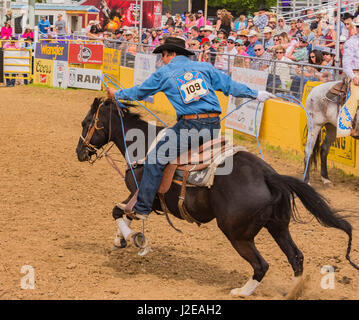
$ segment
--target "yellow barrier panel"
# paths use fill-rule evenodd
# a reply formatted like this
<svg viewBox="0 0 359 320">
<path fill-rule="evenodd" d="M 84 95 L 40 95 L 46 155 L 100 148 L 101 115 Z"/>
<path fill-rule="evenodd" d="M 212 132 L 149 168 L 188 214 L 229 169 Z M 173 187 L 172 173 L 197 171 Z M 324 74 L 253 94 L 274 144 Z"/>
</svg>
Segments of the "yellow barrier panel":
<svg viewBox="0 0 359 320">
<path fill-rule="evenodd" d="M 103 73 L 103 74 L 107 74 L 112 77 L 118 81 L 120 81 L 120 69 L 121 51 L 116 49 L 108 48 L 104 48 L 103 61 L 102 69 Z M 111 83 L 108 83 L 109 86 L 114 87 Z M 107 82 L 108 79 L 105 79 L 105 82 Z M 116 80 L 112 82 L 116 83 Z"/>
<path fill-rule="evenodd" d="M 265 103 L 263 112 L 259 138 L 261 142 L 287 150 L 296 154 L 304 155 L 304 128 L 306 124 L 306 119 L 305 112 L 295 104 L 276 100 L 270 100 Z M 340 140 L 335 143 L 333 150 L 339 150 L 344 151 L 345 157 L 338 155 L 337 151 L 333 161 L 330 161 L 331 164 L 342 169 L 346 172 L 359 176 L 359 148 L 355 147 L 355 140 L 351 138 L 347 138 L 354 146 L 349 153 L 343 150 L 348 150 L 348 145 L 344 142 Z M 152 109 L 172 116 L 176 115 L 174 110 L 164 93 L 159 92 L 155 95 L 153 104 L 146 102 L 143 103 Z M 120 81 L 126 88 L 133 87 L 134 72 L 132 68 L 120 67 Z M 222 92 L 216 92 L 222 108 L 222 115 L 226 114 L 228 99 Z M 304 99 L 313 87 L 320 84 L 319 82 L 308 82 L 305 88 Z M 350 160 L 348 163 L 348 155 L 350 155 Z M 332 159 L 332 154 L 329 159 Z"/>
</svg>

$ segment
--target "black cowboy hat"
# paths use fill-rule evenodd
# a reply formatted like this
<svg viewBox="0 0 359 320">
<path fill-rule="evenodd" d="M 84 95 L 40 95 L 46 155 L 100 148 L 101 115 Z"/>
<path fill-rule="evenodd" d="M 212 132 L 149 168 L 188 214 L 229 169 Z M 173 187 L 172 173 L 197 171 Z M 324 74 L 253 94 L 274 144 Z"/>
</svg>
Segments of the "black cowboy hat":
<svg viewBox="0 0 359 320">
<path fill-rule="evenodd" d="M 154 49 L 153 53 L 162 53 L 164 50 L 173 51 L 181 55 L 189 56 L 190 55 L 194 55 L 194 53 L 190 51 L 185 48 L 185 40 L 181 38 L 177 37 L 167 37 L 164 44 L 159 46 L 158 47 Z"/>
</svg>

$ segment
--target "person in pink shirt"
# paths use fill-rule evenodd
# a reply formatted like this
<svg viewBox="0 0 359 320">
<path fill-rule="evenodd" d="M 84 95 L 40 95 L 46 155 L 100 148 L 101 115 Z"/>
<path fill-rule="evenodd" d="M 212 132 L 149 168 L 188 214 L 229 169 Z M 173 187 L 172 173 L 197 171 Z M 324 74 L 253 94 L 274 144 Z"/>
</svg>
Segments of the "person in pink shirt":
<svg viewBox="0 0 359 320">
<path fill-rule="evenodd" d="M 11 39 L 13 30 L 12 30 L 11 26 L 11 22 L 10 21 L 6 21 L 8 22 L 5 22 L 5 27 L 4 25 L 1 29 L 1 39 L 6 40 Z"/>
<path fill-rule="evenodd" d="M 25 39 L 27 39 L 33 41 L 34 39 L 34 35 L 30 28 L 26 28 L 23 34 L 22 33 L 22 38 Z"/>
<path fill-rule="evenodd" d="M 205 25 L 205 20 L 203 15 L 203 11 L 202 10 L 198 10 L 197 14 L 197 18 L 196 23 L 197 27 L 199 28 Z"/>
</svg>

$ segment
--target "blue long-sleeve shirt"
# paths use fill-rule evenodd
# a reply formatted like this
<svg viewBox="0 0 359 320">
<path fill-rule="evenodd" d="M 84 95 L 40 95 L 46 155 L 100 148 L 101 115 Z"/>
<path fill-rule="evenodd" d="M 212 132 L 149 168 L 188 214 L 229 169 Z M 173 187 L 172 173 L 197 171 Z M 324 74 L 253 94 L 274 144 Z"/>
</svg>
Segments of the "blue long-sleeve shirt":
<svg viewBox="0 0 359 320">
<path fill-rule="evenodd" d="M 214 91 L 222 91 L 226 96 L 231 95 L 238 97 L 257 99 L 258 92 L 240 83 L 233 81 L 229 76 L 218 70 L 208 63 L 192 61 L 185 56 L 176 56 L 171 60 L 169 64 L 160 68 L 147 79 L 141 85 L 115 92 L 115 98 L 125 100 L 141 100 L 160 91 L 164 92 L 168 99 L 175 109 L 178 117 L 190 114 L 213 113 L 221 113 L 220 105 L 217 97 Z"/>
</svg>

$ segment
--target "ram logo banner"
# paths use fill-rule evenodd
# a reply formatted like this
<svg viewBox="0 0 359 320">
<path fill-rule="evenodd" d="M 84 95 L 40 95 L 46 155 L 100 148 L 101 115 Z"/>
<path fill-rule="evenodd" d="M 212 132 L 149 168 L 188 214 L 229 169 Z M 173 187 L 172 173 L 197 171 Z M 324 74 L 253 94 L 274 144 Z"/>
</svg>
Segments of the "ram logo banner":
<svg viewBox="0 0 359 320">
<path fill-rule="evenodd" d="M 68 59 L 68 44 L 52 43 L 36 43 L 35 54 L 35 58 L 42 59 L 54 60 L 67 61 Z"/>
<path fill-rule="evenodd" d="M 69 49 L 69 63 L 78 64 L 98 64 L 102 65 L 103 61 L 103 45 L 101 44 L 70 44 Z"/>
<path fill-rule="evenodd" d="M 72 87 L 79 88 L 95 90 L 101 90 L 101 84 L 102 70 L 96 69 L 71 68 L 69 68 L 68 73 L 68 87 Z"/>
<path fill-rule="evenodd" d="M 53 85 L 53 69 L 54 63 L 52 60 L 42 59 L 35 59 L 34 62 L 34 82 L 35 84 L 39 84 L 51 86 Z"/>
</svg>

